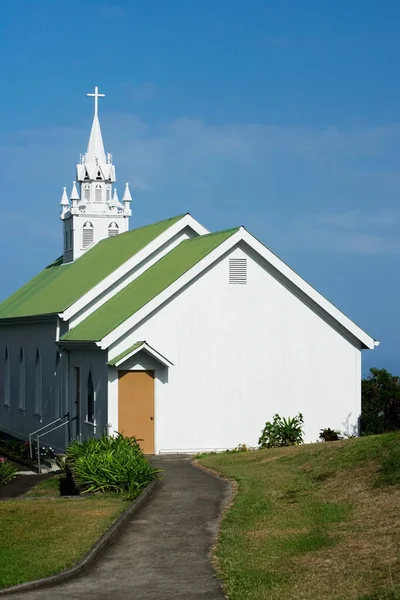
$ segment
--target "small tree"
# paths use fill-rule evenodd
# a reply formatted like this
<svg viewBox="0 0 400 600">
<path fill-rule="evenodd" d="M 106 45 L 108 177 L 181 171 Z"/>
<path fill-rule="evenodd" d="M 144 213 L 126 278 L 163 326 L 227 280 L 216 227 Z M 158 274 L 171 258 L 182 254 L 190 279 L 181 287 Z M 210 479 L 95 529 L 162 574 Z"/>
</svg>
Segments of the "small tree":
<svg viewBox="0 0 400 600">
<path fill-rule="evenodd" d="M 298 413 L 297 417 L 291 418 L 284 418 L 277 414 L 274 415 L 272 422 L 266 422 L 265 426 L 258 441 L 259 447 L 264 448 L 281 447 L 301 444 L 303 441 L 303 433 L 302 428 L 304 423 L 302 414 Z"/>
<path fill-rule="evenodd" d="M 391 374 L 385 369 L 371 368 L 368 376 L 362 380 L 362 400 L 361 429 L 364 434 L 372 434 L 395 430 L 400 428 L 400 378 Z"/>
</svg>

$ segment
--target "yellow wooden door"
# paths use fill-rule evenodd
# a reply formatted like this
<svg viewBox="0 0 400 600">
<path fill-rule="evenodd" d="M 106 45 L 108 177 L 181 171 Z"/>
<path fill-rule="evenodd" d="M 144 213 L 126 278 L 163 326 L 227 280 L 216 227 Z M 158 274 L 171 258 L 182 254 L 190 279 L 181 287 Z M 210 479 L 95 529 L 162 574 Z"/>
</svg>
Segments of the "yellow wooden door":
<svg viewBox="0 0 400 600">
<path fill-rule="evenodd" d="M 135 436 L 146 454 L 154 454 L 154 372 L 150 371 L 119 371 L 118 394 L 118 431 L 128 436 Z"/>
</svg>

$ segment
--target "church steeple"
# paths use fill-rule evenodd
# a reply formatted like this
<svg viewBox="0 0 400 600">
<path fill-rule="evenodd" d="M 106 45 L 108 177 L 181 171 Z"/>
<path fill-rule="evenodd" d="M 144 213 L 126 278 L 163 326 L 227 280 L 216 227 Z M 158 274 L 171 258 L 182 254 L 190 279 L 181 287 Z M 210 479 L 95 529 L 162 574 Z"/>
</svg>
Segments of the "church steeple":
<svg viewBox="0 0 400 600">
<path fill-rule="evenodd" d="M 116 181 L 115 168 L 112 162 L 112 155 L 105 153 L 98 113 L 98 100 L 105 95 L 100 94 L 96 85 L 94 93 L 86 94 L 94 98 L 94 116 L 86 153 L 80 156 L 80 162 L 77 166 L 77 174 L 76 178 L 79 185 L 79 192 L 74 181 L 70 199 L 71 205 L 62 204 L 61 218 L 64 222 L 64 262 L 69 262 L 76 259 L 87 249 L 102 239 L 128 230 L 129 217 L 131 213 L 129 201 L 124 200 L 124 204 L 120 203 L 112 184 Z"/>
<path fill-rule="evenodd" d="M 81 155 L 81 162 L 77 167 L 77 179 L 81 182 L 87 179 L 96 180 L 102 179 L 106 181 L 115 182 L 115 169 L 112 163 L 112 157 L 110 153 L 106 155 L 104 147 L 98 114 L 98 98 L 106 96 L 103 94 L 99 94 L 97 85 L 94 94 L 86 94 L 95 98 L 95 103 L 94 116 L 91 130 L 86 154 Z"/>
</svg>

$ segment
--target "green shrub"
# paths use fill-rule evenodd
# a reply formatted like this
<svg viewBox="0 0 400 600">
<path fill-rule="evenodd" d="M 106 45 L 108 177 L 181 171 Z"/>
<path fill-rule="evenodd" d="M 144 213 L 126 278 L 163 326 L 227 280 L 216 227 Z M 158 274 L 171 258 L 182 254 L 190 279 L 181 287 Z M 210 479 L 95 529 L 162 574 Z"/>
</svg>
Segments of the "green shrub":
<svg viewBox="0 0 400 600">
<path fill-rule="evenodd" d="M 232 449 L 228 449 L 224 452 L 230 453 L 234 453 L 247 452 L 251 450 L 252 449 L 245 444 L 237 444 L 239 445 Z"/>
<path fill-rule="evenodd" d="M 301 444 L 303 441 L 303 433 L 302 428 L 304 423 L 302 414 L 298 413 L 297 417 L 291 418 L 284 418 L 277 414 L 274 415 L 272 422 L 266 422 L 265 426 L 258 441 L 259 447 L 264 448 L 281 447 Z"/>
<path fill-rule="evenodd" d="M 393 375 L 385 369 L 371 368 L 368 376 L 362 380 L 362 411 L 360 423 L 362 435 L 379 434 L 400 429 L 400 377 Z"/>
<path fill-rule="evenodd" d="M 331 428 L 320 429 L 319 439 L 320 439 L 327 442 L 333 441 L 337 441 L 341 439 L 340 432 L 336 430 L 332 430 Z"/>
<path fill-rule="evenodd" d="M 7 460 L 3 459 L 2 461 L 0 458 L 0 486 L 8 483 L 17 477 L 17 467 L 13 464 Z"/>
<path fill-rule="evenodd" d="M 66 449 L 65 466 L 70 472 L 74 482 L 81 492 L 127 492 L 130 499 L 135 498 L 157 475 L 158 471 L 150 466 L 135 438 L 119 434 L 115 437 L 108 437 L 104 435 L 98 438 L 91 438 L 83 442 L 73 441 Z"/>
</svg>

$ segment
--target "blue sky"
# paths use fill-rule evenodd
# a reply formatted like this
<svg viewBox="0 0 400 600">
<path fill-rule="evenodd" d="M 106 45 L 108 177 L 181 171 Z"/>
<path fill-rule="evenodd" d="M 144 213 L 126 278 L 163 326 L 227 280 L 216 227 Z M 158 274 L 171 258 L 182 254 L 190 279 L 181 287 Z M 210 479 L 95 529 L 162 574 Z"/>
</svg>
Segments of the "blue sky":
<svg viewBox="0 0 400 600">
<path fill-rule="evenodd" d="M 134 199 L 131 227 L 188 211 L 211 230 L 242 224 L 382 344 L 376 351 L 364 353 L 363 373 L 371 366 L 383 366 L 400 375 L 397 341 L 400 337 L 399 307 L 400 211 L 400 88 L 398 75 L 400 4 L 394 1 L 288 0 L 117 1 L 88 0 L 14 0 L 3 5 L 0 26 L 0 48 L 2 79 L 0 134 L 0 158 L 2 234 L 0 239 L 1 299 L 7 296 L 61 252 L 62 241 L 59 205 L 63 185 L 70 189 L 79 153 L 86 150 L 94 103 L 85 96 L 96 84 L 107 97 L 100 100 L 100 117 L 106 149 L 113 153 L 120 193 L 125 181 L 130 181 Z"/>
</svg>

